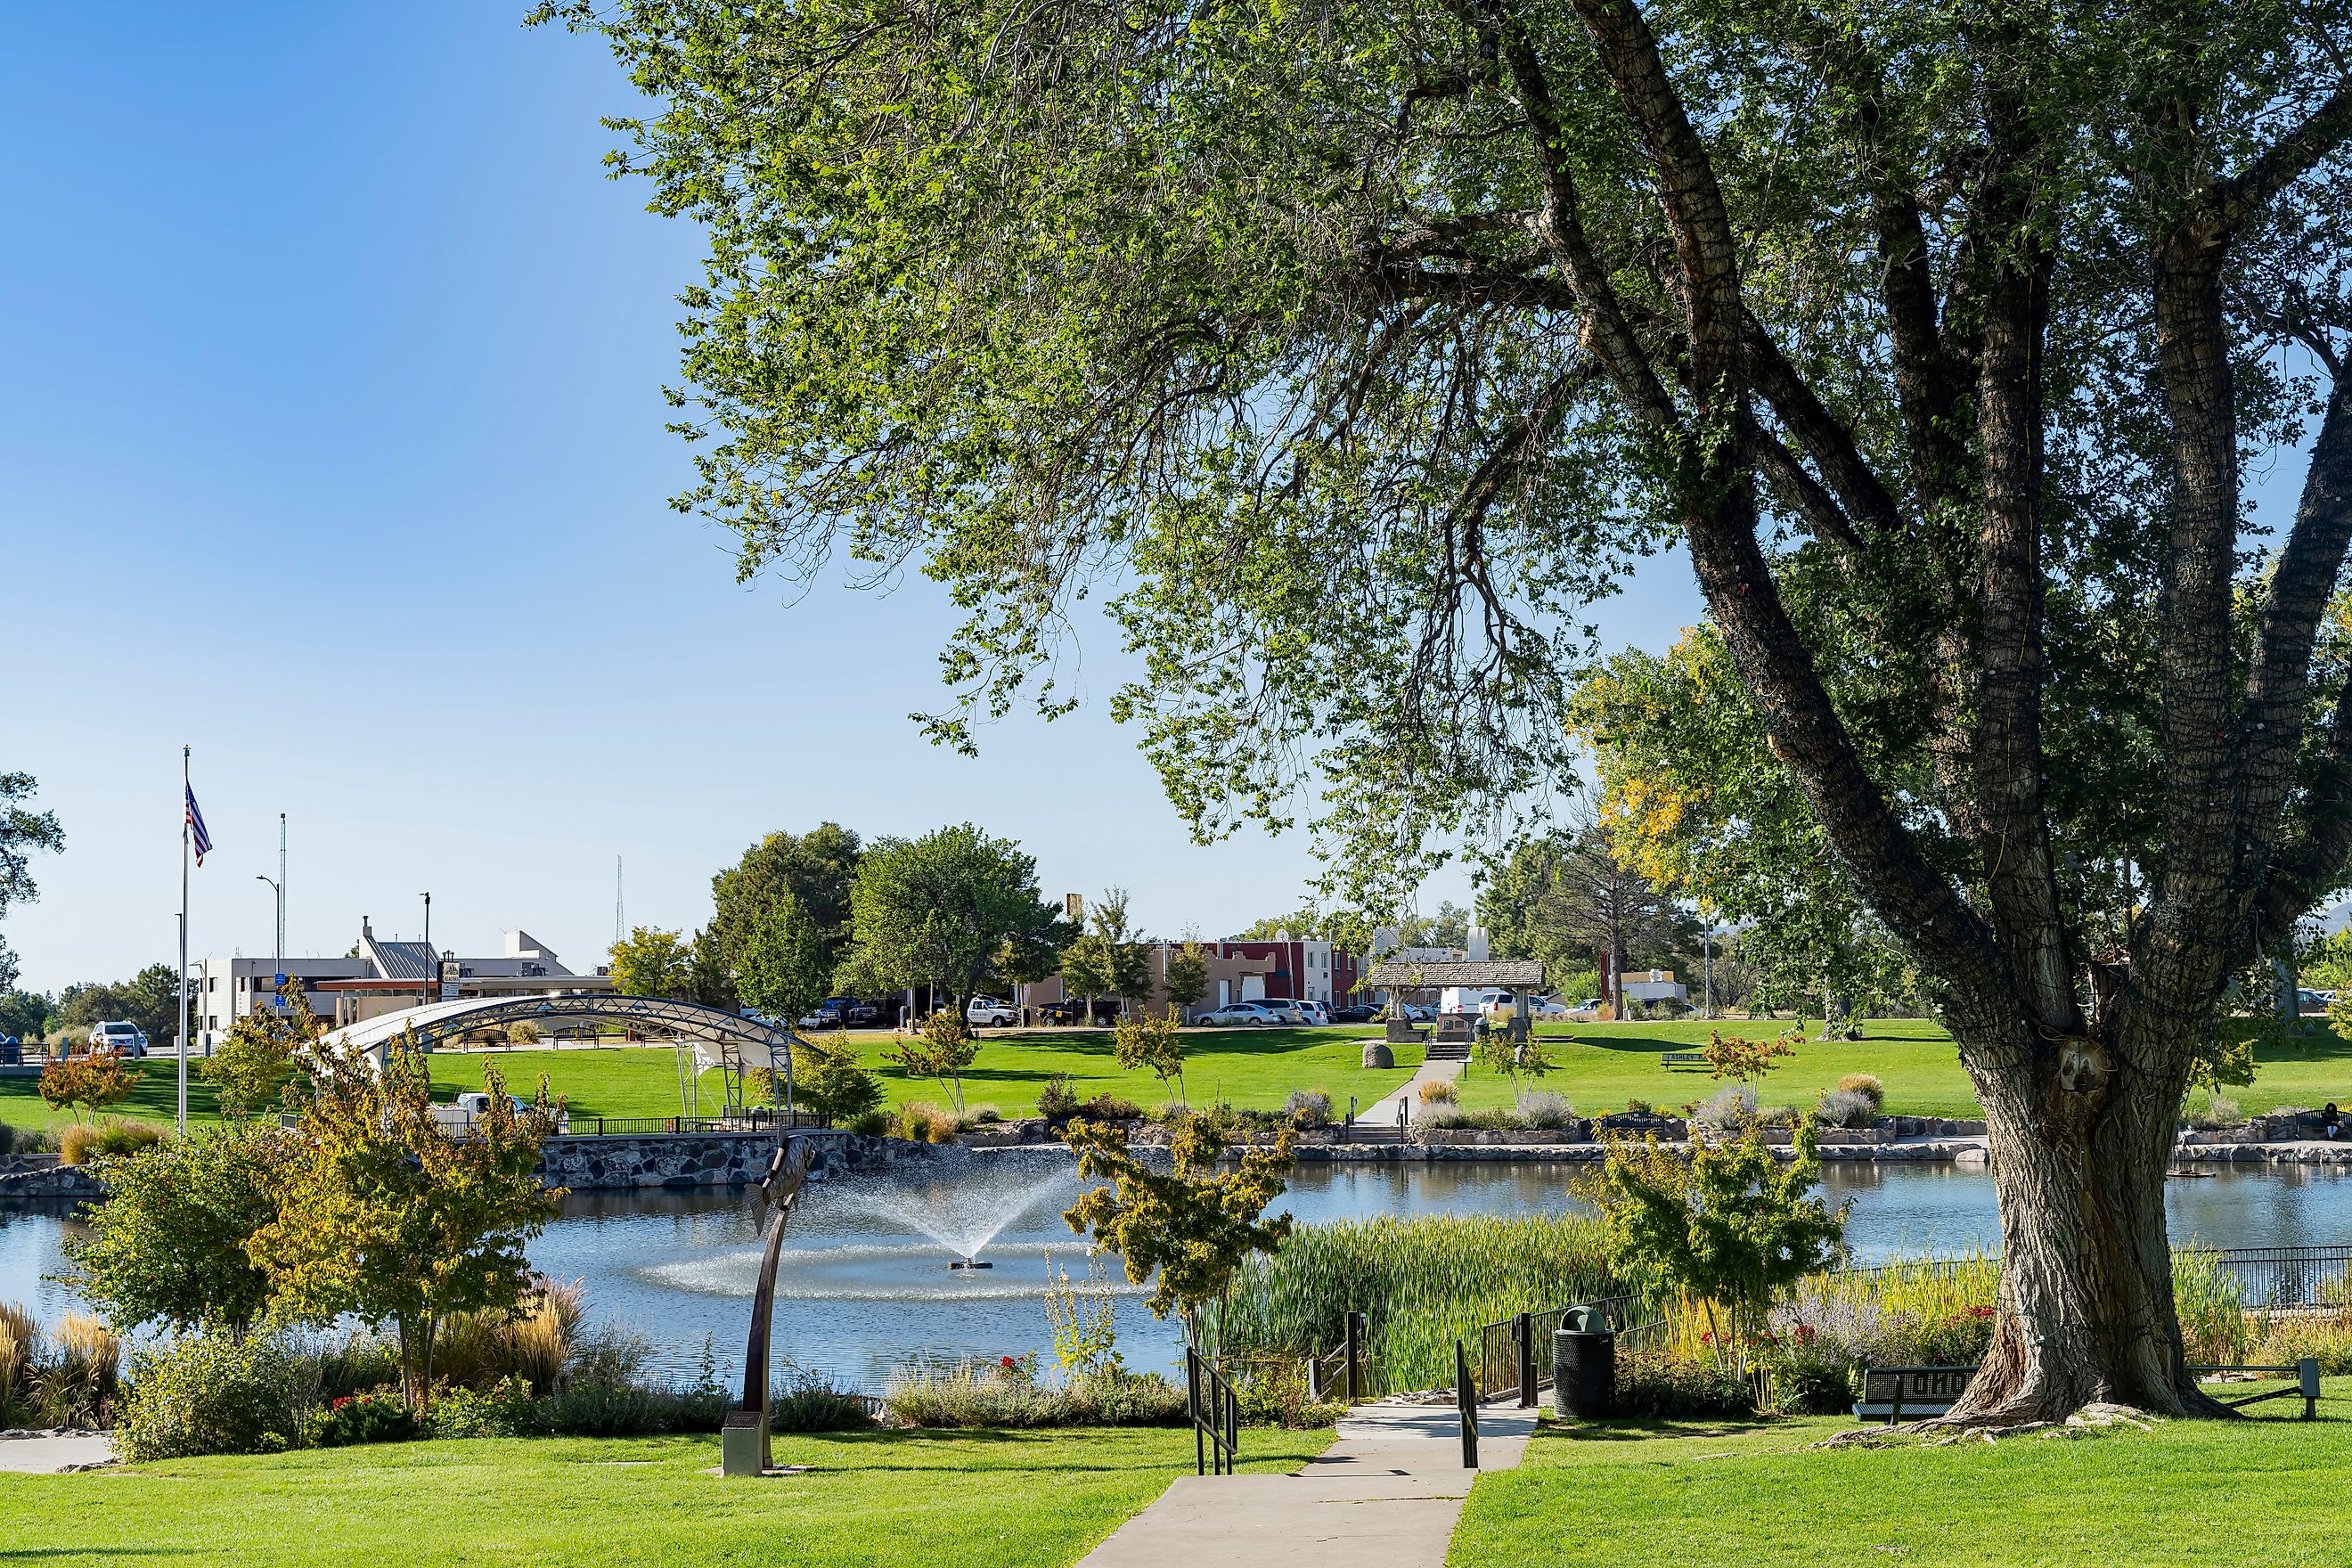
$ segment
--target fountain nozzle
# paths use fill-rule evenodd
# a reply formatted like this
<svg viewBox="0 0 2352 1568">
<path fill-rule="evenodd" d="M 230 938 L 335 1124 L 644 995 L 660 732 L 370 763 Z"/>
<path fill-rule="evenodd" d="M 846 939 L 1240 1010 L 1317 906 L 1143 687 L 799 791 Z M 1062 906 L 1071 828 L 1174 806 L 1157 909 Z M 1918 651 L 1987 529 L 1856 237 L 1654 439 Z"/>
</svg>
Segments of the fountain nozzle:
<svg viewBox="0 0 2352 1568">
<path fill-rule="evenodd" d="M 948 1267 L 950 1271 L 964 1270 L 989 1269 L 993 1268 L 992 1263 L 970 1258 L 950 1261 Z"/>
</svg>

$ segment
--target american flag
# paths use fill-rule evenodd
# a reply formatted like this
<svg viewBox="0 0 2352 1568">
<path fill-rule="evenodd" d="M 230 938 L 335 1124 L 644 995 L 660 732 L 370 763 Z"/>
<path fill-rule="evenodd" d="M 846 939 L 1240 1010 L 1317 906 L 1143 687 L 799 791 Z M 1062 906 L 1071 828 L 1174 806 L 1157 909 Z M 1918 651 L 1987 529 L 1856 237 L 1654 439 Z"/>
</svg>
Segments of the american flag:
<svg viewBox="0 0 2352 1568">
<path fill-rule="evenodd" d="M 197 866 L 201 867 L 204 858 L 213 847 L 192 786 L 184 786 L 185 793 L 185 825 L 190 833 Z"/>
</svg>

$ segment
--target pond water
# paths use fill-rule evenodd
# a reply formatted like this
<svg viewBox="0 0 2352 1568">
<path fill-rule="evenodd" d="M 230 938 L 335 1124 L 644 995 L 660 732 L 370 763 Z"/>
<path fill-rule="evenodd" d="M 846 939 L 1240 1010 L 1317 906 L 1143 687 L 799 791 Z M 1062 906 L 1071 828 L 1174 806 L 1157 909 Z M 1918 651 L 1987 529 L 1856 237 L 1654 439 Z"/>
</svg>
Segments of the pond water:
<svg viewBox="0 0 2352 1568">
<path fill-rule="evenodd" d="M 812 1184 L 794 1216 L 780 1276 L 774 1326 L 777 1354 L 874 1391 L 908 1358 L 1013 1355 L 1049 1345 L 1044 1298 L 1050 1269 L 1085 1275 L 1085 1254 L 1058 1217 L 1078 1191 L 1073 1163 L 1058 1151 L 990 1157 L 985 1174 L 952 1184 L 893 1177 Z M 751 1199 L 724 1191 L 575 1194 L 530 1252 L 534 1267 L 556 1278 L 583 1280 L 593 1318 L 620 1323 L 652 1341 L 661 1374 L 691 1380 L 707 1352 L 722 1380 L 738 1365 L 760 1254 Z M 1281 1205 L 1302 1222 L 1374 1214 L 1507 1214 L 1562 1210 L 1570 1166 L 1467 1163 L 1301 1165 Z M 1847 1237 L 1859 1262 L 1997 1247 L 1998 1228 L 1990 1180 L 1979 1168 L 1830 1163 L 1823 1181 L 1832 1201 L 1851 1201 Z M 2167 1184 L 2168 1214 L 2174 1240 L 2221 1247 L 2352 1241 L 2352 1178 L 2326 1168 L 2236 1169 Z M 68 1220 L 55 1208 L 0 1210 L 0 1300 L 22 1301 L 48 1321 L 78 1305 L 70 1290 L 53 1280 Z M 1165 1367 L 1181 1353 L 1175 1327 L 1152 1321 L 1137 1289 L 1120 1284 L 1121 1347 L 1132 1367 Z M 976 1249 L 991 1269 L 950 1272 L 948 1263 Z"/>
</svg>

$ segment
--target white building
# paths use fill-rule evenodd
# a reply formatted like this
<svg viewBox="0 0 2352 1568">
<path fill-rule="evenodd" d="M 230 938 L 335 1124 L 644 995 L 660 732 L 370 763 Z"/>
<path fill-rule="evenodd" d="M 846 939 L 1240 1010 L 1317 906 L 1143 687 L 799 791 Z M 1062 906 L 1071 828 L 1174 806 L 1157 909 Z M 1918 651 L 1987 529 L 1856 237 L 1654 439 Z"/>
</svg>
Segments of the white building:
<svg viewBox="0 0 2352 1568">
<path fill-rule="evenodd" d="M 304 998 L 312 1010 L 330 1023 L 347 1024 L 442 998 L 445 967 L 454 964 L 457 995 L 558 994 L 610 990 L 609 976 L 575 974 L 528 931 L 507 931 L 503 954 L 480 958 L 460 958 L 453 952 L 435 952 L 425 942 L 390 941 L 377 937 L 364 916 L 355 957 L 288 957 L 283 973 L 301 982 Z M 259 1008 L 282 1011 L 277 973 L 270 958 L 213 957 L 194 967 L 191 979 L 197 1049 L 208 1054 L 238 1018 Z"/>
</svg>

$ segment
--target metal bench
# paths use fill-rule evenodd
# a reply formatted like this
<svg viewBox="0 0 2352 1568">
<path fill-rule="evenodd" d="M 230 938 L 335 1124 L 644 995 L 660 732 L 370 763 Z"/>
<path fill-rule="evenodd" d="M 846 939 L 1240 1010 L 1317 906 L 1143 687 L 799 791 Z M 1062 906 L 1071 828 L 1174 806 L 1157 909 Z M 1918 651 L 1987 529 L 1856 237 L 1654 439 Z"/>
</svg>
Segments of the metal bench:
<svg viewBox="0 0 2352 1568">
<path fill-rule="evenodd" d="M 1661 1066 L 1670 1068 L 1680 1067 L 1706 1067 L 1710 1065 L 1705 1054 L 1699 1051 L 1668 1051 L 1661 1054 Z"/>
<path fill-rule="evenodd" d="M 1953 1367 L 1873 1367 L 1864 1369 L 1863 1395 L 1853 1407 L 1855 1417 L 1862 1421 L 1883 1420 L 1891 1426 L 1906 1418 L 1922 1419 L 1943 1415 L 1956 1404 L 1979 1369 L 1974 1365 Z M 2221 1402 L 2232 1409 L 2274 1398 L 2302 1397 L 2305 1406 L 2303 1420 L 2314 1419 L 2320 1392 L 2317 1364 L 2315 1358 L 2305 1358 L 2292 1365 L 2190 1365 L 2184 1369 L 2204 1380 L 2204 1373 L 2264 1373 L 2295 1379 L 2293 1384 Z"/>
<path fill-rule="evenodd" d="M 1857 1421 L 1883 1420 L 1892 1425 L 1906 1418 L 1919 1419 L 1943 1415 L 1956 1404 L 1978 1371 L 1977 1365 L 1871 1367 L 1864 1369 L 1862 1395 L 1853 1407 Z"/>
<path fill-rule="evenodd" d="M 2246 1366 L 2191 1366 L 2186 1369 L 2194 1373 L 2263 1373 L 2294 1377 L 2294 1386 L 2277 1388 L 2239 1398 L 2219 1401 L 2232 1409 L 2274 1398 L 2301 1397 L 2305 1405 L 2303 1420 L 2315 1419 L 2315 1407 L 2319 1394 L 2319 1374 L 2315 1359 L 2307 1357 L 2292 1365 Z"/>
</svg>

